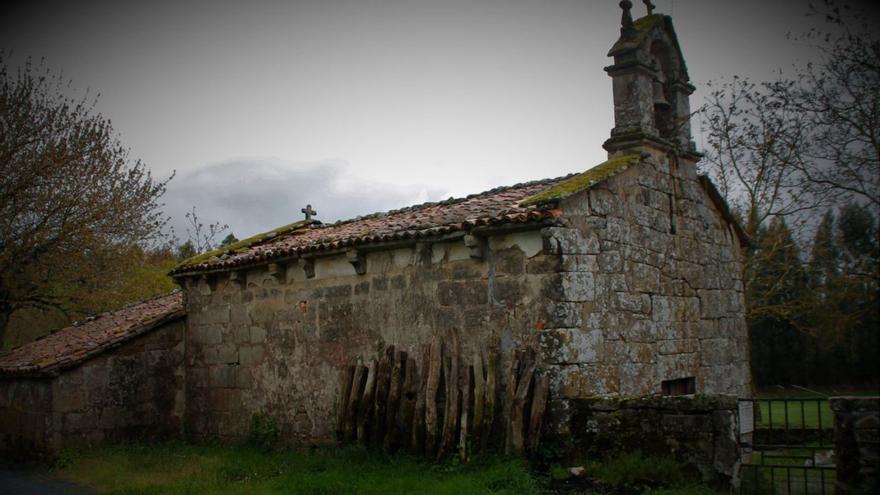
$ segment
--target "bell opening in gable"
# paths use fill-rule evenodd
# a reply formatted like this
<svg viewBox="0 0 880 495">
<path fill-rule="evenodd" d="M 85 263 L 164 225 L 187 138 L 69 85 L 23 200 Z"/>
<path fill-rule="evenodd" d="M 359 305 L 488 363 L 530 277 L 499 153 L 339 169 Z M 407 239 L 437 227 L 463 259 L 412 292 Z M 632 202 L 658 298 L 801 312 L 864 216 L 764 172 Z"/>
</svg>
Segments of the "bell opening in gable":
<svg viewBox="0 0 880 495">
<path fill-rule="evenodd" d="M 655 41 L 651 47 L 651 58 L 654 71 L 653 86 L 653 103 L 654 125 L 660 137 L 669 140 L 674 139 L 674 121 L 673 106 L 671 102 L 673 97 L 670 88 L 670 84 L 672 73 L 668 47 L 660 41 Z"/>
</svg>

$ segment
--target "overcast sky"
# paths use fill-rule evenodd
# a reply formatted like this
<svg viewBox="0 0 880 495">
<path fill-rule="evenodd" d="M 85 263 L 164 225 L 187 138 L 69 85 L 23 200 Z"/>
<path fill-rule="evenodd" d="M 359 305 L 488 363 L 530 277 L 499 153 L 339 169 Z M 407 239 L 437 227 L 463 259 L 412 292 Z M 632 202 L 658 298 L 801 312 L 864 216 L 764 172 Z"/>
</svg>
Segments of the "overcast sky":
<svg viewBox="0 0 880 495">
<path fill-rule="evenodd" d="M 318 209 L 318 218 L 327 221 L 485 190 L 497 186 L 584 170 L 606 159 L 601 146 L 613 124 L 610 78 L 601 70 L 611 62 L 605 55 L 619 34 L 620 11 L 617 0 L 356 0 L 290 1 L 108 2 L 28 0 L 4 3 L 0 24 L 0 48 L 12 54 L 12 65 L 31 55 L 72 79 L 75 88 L 101 93 L 98 110 L 111 119 L 123 142 L 161 178 L 177 171 L 164 200 L 181 236 L 183 213 L 195 205 L 203 218 L 223 220 L 239 238 L 299 219 L 306 202 Z M 805 17 L 807 0 L 655 0 L 658 12 L 671 14 L 696 92 L 691 98 L 694 109 L 704 101 L 707 81 L 739 75 L 761 80 L 807 60 L 813 52 L 786 39 L 786 32 L 802 32 L 812 21 Z M 642 2 L 634 1 L 636 17 L 645 14 Z M 695 141 L 701 146 L 699 124 L 694 123 Z"/>
</svg>

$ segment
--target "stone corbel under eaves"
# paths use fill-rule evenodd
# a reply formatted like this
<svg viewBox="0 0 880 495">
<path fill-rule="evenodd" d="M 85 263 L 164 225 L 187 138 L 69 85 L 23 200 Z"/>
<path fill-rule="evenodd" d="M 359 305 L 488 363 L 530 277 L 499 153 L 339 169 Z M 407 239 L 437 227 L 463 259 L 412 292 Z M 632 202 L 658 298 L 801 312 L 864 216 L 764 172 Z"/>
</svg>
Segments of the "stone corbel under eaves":
<svg viewBox="0 0 880 495">
<path fill-rule="evenodd" d="M 365 254 L 361 251 L 356 249 L 351 249 L 346 252 L 346 260 L 354 267 L 355 271 L 358 275 L 364 275 L 366 272 L 366 258 Z"/>
<path fill-rule="evenodd" d="M 307 258 L 300 258 L 300 264 L 307 278 L 311 279 L 315 277 L 315 260 L 312 256 Z"/>
<path fill-rule="evenodd" d="M 485 239 L 471 234 L 467 234 L 463 237 L 465 246 L 469 249 L 470 258 L 481 259 L 485 256 Z"/>
<path fill-rule="evenodd" d="M 230 271 L 229 278 L 230 282 L 237 284 L 240 287 L 245 287 L 246 283 L 246 270 L 234 270 Z"/>
<path fill-rule="evenodd" d="M 272 262 L 267 265 L 268 275 L 274 278 L 278 282 L 283 284 L 286 280 L 286 264 L 282 262 Z"/>
</svg>

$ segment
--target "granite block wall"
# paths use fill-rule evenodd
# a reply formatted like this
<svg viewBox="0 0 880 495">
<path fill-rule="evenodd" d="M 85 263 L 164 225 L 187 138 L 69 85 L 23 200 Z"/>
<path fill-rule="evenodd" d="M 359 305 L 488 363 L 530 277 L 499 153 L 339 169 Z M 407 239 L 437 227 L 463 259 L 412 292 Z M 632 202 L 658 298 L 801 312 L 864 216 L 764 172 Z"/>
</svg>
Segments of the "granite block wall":
<svg viewBox="0 0 880 495">
<path fill-rule="evenodd" d="M 0 452 L 4 457 L 16 459 L 26 456 L 38 457 L 51 450 L 52 444 L 51 430 L 52 420 L 52 385 L 50 380 L 35 378 L 0 379 L 0 448 Z"/>
<path fill-rule="evenodd" d="M 60 375 L 52 381 L 53 401 L 52 411 L 54 444 L 59 448 L 90 446 L 128 441 L 153 440 L 172 438 L 180 435 L 183 422 L 185 381 L 183 365 L 184 320 L 178 320 L 151 331 Z"/>
<path fill-rule="evenodd" d="M 545 307 L 543 289 L 550 256 L 543 254 L 541 232 L 533 231 L 487 236 L 482 256 L 477 259 L 461 237 L 426 245 L 412 245 L 363 253 L 366 260 L 365 273 L 359 276 L 344 254 L 314 259 L 314 278 L 308 278 L 303 261 L 289 263 L 281 276 L 273 276 L 265 266 L 247 270 L 242 284 L 234 281 L 225 273 L 213 279 L 187 280 L 187 431 L 194 440 L 217 439 L 228 443 L 246 439 L 253 414 L 272 415 L 278 422 L 283 440 L 292 445 L 328 444 L 334 441 L 339 370 L 357 359 L 375 357 L 387 344 L 420 357 L 421 347 L 435 333 L 443 334 L 453 327 L 459 331 L 463 354 L 471 357 L 481 344 L 506 356 L 515 347 L 534 345 Z"/>
<path fill-rule="evenodd" d="M 835 437 L 835 460 L 837 467 L 836 486 L 835 493 L 846 494 L 880 493 L 880 418 L 880 397 L 832 397 L 829 402 L 834 415 Z"/>
<path fill-rule="evenodd" d="M 638 452 L 644 455 L 668 456 L 685 465 L 694 479 L 728 488 L 736 480 L 740 462 L 740 451 L 736 435 L 736 399 L 728 396 L 701 395 L 689 397 L 651 397 L 626 399 L 597 397 L 571 400 L 572 416 L 571 435 L 567 442 L 570 457 L 581 460 L 606 458 L 624 454 Z"/>
<path fill-rule="evenodd" d="M 549 292 L 551 312 L 555 317 L 540 334 L 547 368 L 552 378 L 553 415 L 559 428 L 567 428 L 567 400 L 598 395 L 645 396 L 662 394 L 664 381 L 693 379 L 695 393 L 747 396 L 751 390 L 739 239 L 719 213 L 698 181 L 693 165 L 675 165 L 663 154 L 651 154 L 639 164 L 589 190 L 577 194 L 561 202 L 563 227 L 547 229 L 545 250 L 560 256 L 561 272 L 557 274 L 556 290 Z"/>
<path fill-rule="evenodd" d="M 29 378 L 15 377 L 0 379 L 0 449 L 8 457 L 16 459 L 31 457 L 51 457 L 64 448 L 77 448 L 128 441 L 155 440 L 179 437 L 181 433 L 185 382 L 183 363 L 183 346 L 184 320 L 176 320 L 146 333 L 54 376 Z"/>
<path fill-rule="evenodd" d="M 246 439 L 252 414 L 267 414 L 278 419 L 284 439 L 293 445 L 332 443 L 339 368 L 360 357 L 373 357 L 390 343 L 415 356 L 434 333 L 459 329 L 465 355 L 472 355 L 478 345 L 489 345 L 505 359 L 514 347 L 539 346 L 542 372 L 551 375 L 551 428 L 568 429 L 569 400 L 599 395 L 644 396 L 661 394 L 666 380 L 692 380 L 695 393 L 748 395 L 750 387 L 739 240 L 699 183 L 693 165 L 672 164 L 664 154 L 654 154 L 623 173 L 562 201 L 556 225 L 515 233 L 484 234 L 485 249 L 478 253 L 460 237 L 415 245 L 379 248 L 359 253 L 367 262 L 360 276 L 346 253 L 289 262 L 282 269 L 261 267 L 187 278 L 187 430 L 193 439 L 217 439 L 230 442 Z"/>
</svg>

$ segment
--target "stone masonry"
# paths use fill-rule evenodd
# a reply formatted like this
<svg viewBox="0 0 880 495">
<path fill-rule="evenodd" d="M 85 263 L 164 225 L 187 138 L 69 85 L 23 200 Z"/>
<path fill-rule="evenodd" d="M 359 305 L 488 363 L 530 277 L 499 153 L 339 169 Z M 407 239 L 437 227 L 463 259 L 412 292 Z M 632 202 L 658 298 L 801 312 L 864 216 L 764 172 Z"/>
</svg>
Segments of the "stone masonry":
<svg viewBox="0 0 880 495">
<path fill-rule="evenodd" d="M 573 430 L 565 443 L 574 451 L 573 457 L 581 459 L 599 459 L 637 452 L 647 455 L 668 456 L 685 465 L 692 473 L 692 478 L 721 487 L 730 486 L 737 476 L 740 455 L 737 440 L 736 406 L 738 401 L 734 397 L 701 395 L 697 397 L 653 397 L 631 398 L 596 397 L 572 400 Z"/>
<path fill-rule="evenodd" d="M 598 396 L 619 399 L 628 418 L 640 410 L 649 418 L 682 430 L 690 423 L 701 425 L 693 453 L 712 443 L 711 459 L 699 467 L 701 474 L 729 477 L 737 456 L 724 454 L 725 400 L 719 397 L 711 408 L 692 394 L 744 396 L 751 392 L 740 252 L 747 240 L 711 183 L 695 171 L 699 157 L 690 138 L 688 97 L 693 91 L 670 19 L 657 13 L 632 21 L 629 2 L 621 2 L 624 12 L 621 36 L 610 52 L 615 64 L 605 69 L 614 80 L 615 126 L 605 146 L 610 160 L 580 174 L 501 187 L 468 197 L 423 204 L 327 225 L 313 219 L 311 206 L 303 209 L 306 219 L 189 259 L 170 273 L 184 290 L 144 304 L 163 326 L 143 335 L 145 316 L 119 312 L 93 322 L 95 328 L 77 327 L 0 357 L 0 411 L 3 449 L 31 446 L 48 449 L 142 437 L 166 437 L 185 432 L 189 440 L 234 443 L 247 439 L 253 415 L 274 417 L 284 443 L 300 446 L 334 443 L 341 369 L 380 354 L 390 344 L 416 358 L 433 336 L 458 331 L 462 355 L 470 358 L 482 348 L 498 357 L 503 371 L 515 350 L 537 349 L 538 374 L 550 378 L 548 418 L 543 427 L 559 439 L 581 436 L 584 407 Z M 660 400 L 658 407 L 633 406 L 632 397 Z M 117 326 L 132 330 L 123 343 Z M 661 395 L 689 395 L 668 403 Z"/>
<path fill-rule="evenodd" d="M 197 439 L 215 438 L 234 442 L 246 437 L 252 414 L 268 414 L 278 419 L 284 440 L 296 445 L 323 444 L 333 442 L 339 370 L 356 359 L 375 355 L 390 343 L 414 356 L 435 332 L 441 334 L 451 328 L 459 329 L 464 355 L 472 355 L 479 344 L 494 340 L 503 353 L 532 342 L 545 317 L 542 291 L 546 269 L 554 257 L 543 254 L 540 230 L 490 237 L 485 258 L 475 259 L 461 240 L 366 253 L 366 273 L 358 276 L 343 255 L 315 260 L 315 279 L 308 279 L 299 264 L 287 268 L 283 283 L 262 267 L 247 271 L 245 286 L 225 280 L 218 281 L 213 291 L 205 280 L 188 287 L 187 377 L 187 431 Z"/>
<path fill-rule="evenodd" d="M 837 467 L 836 486 L 835 493 L 844 494 L 878 493 L 880 489 L 880 419 L 880 397 L 834 397 L 829 400 L 834 415 L 835 437 L 835 455 Z"/>
<path fill-rule="evenodd" d="M 664 155 L 656 154 L 646 157 L 640 166 L 610 179 L 598 187 L 577 194 L 561 203 L 565 227 L 549 229 L 544 248 L 558 257 L 561 272 L 554 275 L 549 314 L 554 315 L 540 336 L 552 377 L 556 412 L 564 413 L 566 399 L 598 395 L 644 396 L 661 393 L 661 381 L 694 377 L 697 393 L 748 395 L 750 391 L 747 330 L 743 316 L 744 303 L 739 241 L 709 200 L 692 167 L 674 167 Z"/>
<path fill-rule="evenodd" d="M 54 456 L 63 448 L 77 448 L 124 441 L 174 438 L 180 435 L 184 410 L 183 342 L 184 320 L 177 319 L 89 360 L 70 370 L 47 376 L 27 377 L 3 377 L 0 381 L 0 450 L 19 460 L 26 456 Z"/>
<path fill-rule="evenodd" d="M 514 348 L 540 347 L 540 372 L 551 376 L 549 428 L 564 436 L 571 428 L 571 401 L 599 395 L 620 397 L 683 394 L 749 395 L 751 384 L 744 310 L 741 251 L 747 240 L 713 186 L 696 173 L 697 154 L 690 135 L 688 99 L 693 90 L 669 16 L 651 14 L 633 22 L 630 2 L 625 2 L 620 38 L 613 46 L 614 65 L 606 69 L 614 85 L 615 126 L 605 146 L 610 160 L 579 175 L 500 188 L 465 198 L 421 205 L 329 225 L 318 225 L 310 218 L 193 260 L 172 272 L 187 293 L 187 431 L 196 439 L 240 440 L 246 436 L 251 415 L 261 413 L 278 418 L 284 439 L 297 444 L 332 442 L 339 369 L 391 345 L 414 356 L 433 334 L 458 329 L 466 356 L 487 342 L 505 364 Z"/>
</svg>

